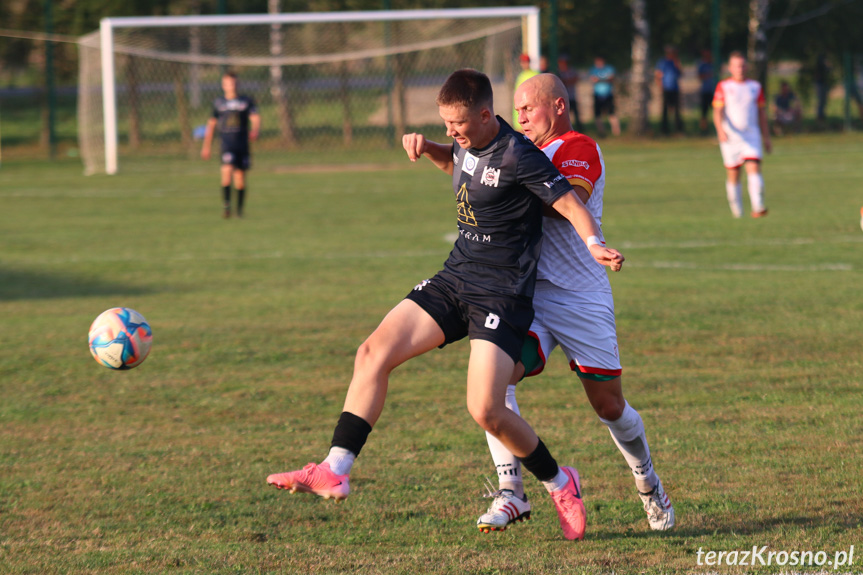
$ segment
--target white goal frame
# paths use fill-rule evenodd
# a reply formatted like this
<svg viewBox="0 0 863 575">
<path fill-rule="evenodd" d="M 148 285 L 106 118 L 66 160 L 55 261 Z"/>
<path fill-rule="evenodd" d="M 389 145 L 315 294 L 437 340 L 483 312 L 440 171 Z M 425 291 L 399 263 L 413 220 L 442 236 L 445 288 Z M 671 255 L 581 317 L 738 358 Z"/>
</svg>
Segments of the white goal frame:
<svg viewBox="0 0 863 575">
<path fill-rule="evenodd" d="M 533 68 L 538 68 L 540 53 L 540 9 L 535 6 L 507 7 L 363 11 L 229 15 L 158 17 L 131 17 L 103 18 L 100 23 L 100 36 L 105 154 L 105 169 L 107 174 L 116 174 L 118 170 L 118 138 L 114 51 L 114 29 L 140 27 L 204 26 L 221 25 L 321 23 L 334 22 L 426 20 L 440 18 L 472 19 L 508 17 L 522 17 L 524 52 L 530 55 Z"/>
</svg>

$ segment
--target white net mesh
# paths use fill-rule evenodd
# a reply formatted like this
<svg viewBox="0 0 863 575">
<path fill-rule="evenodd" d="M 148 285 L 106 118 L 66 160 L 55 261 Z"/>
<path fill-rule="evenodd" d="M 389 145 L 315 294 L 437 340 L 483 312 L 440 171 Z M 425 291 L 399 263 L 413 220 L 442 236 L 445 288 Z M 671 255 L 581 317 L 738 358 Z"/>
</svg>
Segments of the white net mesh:
<svg viewBox="0 0 863 575">
<path fill-rule="evenodd" d="M 114 29 L 115 84 L 119 154 L 198 154 L 201 127 L 211 114 L 213 100 L 221 95 L 220 76 L 229 69 L 239 73 L 239 92 L 255 98 L 262 120 L 262 132 L 256 148 L 390 147 L 406 131 L 441 125 L 433 98 L 446 75 L 459 68 L 469 67 L 484 71 L 493 81 L 498 111 L 505 116 L 510 108 L 518 56 L 524 49 L 522 17 L 470 18 L 445 18 L 383 22 L 372 21 L 223 25 L 122 27 Z M 80 41 L 79 145 L 87 173 L 104 171 L 104 125 L 102 115 L 102 81 L 99 33 L 93 33 Z"/>
</svg>

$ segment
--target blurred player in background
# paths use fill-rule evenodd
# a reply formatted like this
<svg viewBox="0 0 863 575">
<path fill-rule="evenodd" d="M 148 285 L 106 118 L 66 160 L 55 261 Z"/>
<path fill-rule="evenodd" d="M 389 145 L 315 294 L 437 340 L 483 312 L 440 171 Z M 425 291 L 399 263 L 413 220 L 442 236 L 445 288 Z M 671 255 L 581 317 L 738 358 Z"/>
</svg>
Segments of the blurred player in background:
<svg viewBox="0 0 863 575">
<path fill-rule="evenodd" d="M 218 125 L 221 142 L 221 182 L 224 207 L 223 216 L 228 219 L 231 215 L 231 187 L 232 179 L 237 192 L 237 217 L 243 217 L 246 189 L 246 179 L 245 174 L 251 167 L 250 141 L 258 139 L 261 121 L 254 99 L 237 93 L 237 75 L 231 71 L 223 75 L 221 82 L 224 95 L 214 100 L 212 117 L 207 122 L 201 155 L 204 160 L 209 160 L 215 130 Z"/>
<path fill-rule="evenodd" d="M 735 218 L 742 217 L 743 211 L 740 175 L 740 168 L 745 163 L 752 218 L 765 217 L 768 212 L 764 202 L 764 186 L 761 171 L 762 147 L 769 153 L 771 148 L 764 94 L 760 83 L 746 78 L 746 58 L 741 52 L 735 51 L 730 55 L 728 66 L 731 77 L 718 83 L 714 97 L 714 123 L 727 176 L 726 189 L 729 206 Z"/>
<path fill-rule="evenodd" d="M 651 528 L 665 531 L 675 526 L 674 510 L 653 467 L 642 419 L 623 397 L 612 293 L 606 271 L 594 259 L 567 222 L 547 210 L 543 222 L 543 241 L 533 304 L 535 316 L 521 354 L 521 361 L 506 391 L 506 406 L 516 413 L 520 413 L 515 396 L 516 383 L 524 372 L 530 377 L 543 371 L 548 354 L 559 344 L 581 382 L 592 406 L 630 467 Z M 515 105 L 525 135 L 545 153 L 568 181 L 597 221 L 601 221 L 605 180 L 605 168 L 601 151 L 594 140 L 573 130 L 569 118 L 566 89 L 557 77 L 547 74 L 527 79 L 515 92 Z M 530 515 L 531 507 L 525 493 L 518 459 L 491 435 L 486 436 L 497 471 L 499 487 L 487 512 L 478 519 L 479 530 L 504 530 L 508 524 Z"/>
<path fill-rule="evenodd" d="M 505 406 L 505 391 L 515 369 L 533 314 L 531 303 L 541 240 L 542 204 L 551 205 L 577 228 L 595 259 L 619 270 L 624 257 L 601 244 L 598 224 L 548 158 L 494 113 L 492 88 L 488 77 L 475 70 L 459 70 L 450 75 L 438 93 L 437 104 L 452 143 L 438 144 L 417 133 L 403 135 L 403 146 L 412 162 L 424 156 L 450 176 L 457 203 L 459 235 L 442 271 L 419 284 L 390 312 L 357 352 L 353 376 L 327 458 L 320 464 L 310 463 L 301 470 L 271 475 L 266 481 L 277 487 L 342 499 L 349 494 L 349 471 L 383 409 L 391 370 L 409 359 L 469 336 L 470 354 L 467 377 L 467 407 L 474 420 L 517 455 L 523 465 L 543 483 L 553 499 L 566 539 L 582 539 L 585 531 L 585 516 L 577 470 L 559 466 L 527 422 Z"/>
</svg>

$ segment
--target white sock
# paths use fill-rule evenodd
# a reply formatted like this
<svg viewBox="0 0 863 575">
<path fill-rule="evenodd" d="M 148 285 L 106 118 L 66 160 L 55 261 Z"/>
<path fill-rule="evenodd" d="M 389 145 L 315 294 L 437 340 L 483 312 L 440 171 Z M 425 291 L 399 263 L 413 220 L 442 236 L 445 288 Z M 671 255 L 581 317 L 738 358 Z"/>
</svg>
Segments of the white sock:
<svg viewBox="0 0 863 575">
<path fill-rule="evenodd" d="M 753 212 L 760 212 L 764 210 L 763 185 L 763 176 L 759 173 L 755 173 L 753 174 L 747 174 L 747 186 Z"/>
<path fill-rule="evenodd" d="M 645 493 L 652 491 L 658 483 L 658 479 L 653 468 L 643 422 L 637 411 L 627 403 L 620 418 L 614 421 L 610 421 L 599 418 L 607 427 L 615 443 L 630 467 L 634 476 L 638 491 Z"/>
<path fill-rule="evenodd" d="M 726 189 L 728 202 L 731 210 L 735 218 L 738 218 L 742 216 L 742 188 L 740 182 L 734 183 L 726 180 Z"/>
<path fill-rule="evenodd" d="M 545 487 L 549 493 L 560 490 L 567 485 L 570 479 L 568 475 L 560 468 L 557 474 L 552 480 L 542 482 Z"/>
<path fill-rule="evenodd" d="M 345 475 L 349 473 L 356 458 L 355 454 L 344 448 L 332 446 L 328 455 L 322 463 L 328 463 L 332 472 L 338 475 Z"/>
<path fill-rule="evenodd" d="M 520 498 L 524 498 L 524 488 L 520 462 L 497 438 L 486 432 L 487 441 L 491 455 L 496 467 L 499 489 L 510 489 Z M 520 416 L 520 412 L 515 397 L 515 384 L 507 387 L 505 404 L 507 408 Z"/>
</svg>

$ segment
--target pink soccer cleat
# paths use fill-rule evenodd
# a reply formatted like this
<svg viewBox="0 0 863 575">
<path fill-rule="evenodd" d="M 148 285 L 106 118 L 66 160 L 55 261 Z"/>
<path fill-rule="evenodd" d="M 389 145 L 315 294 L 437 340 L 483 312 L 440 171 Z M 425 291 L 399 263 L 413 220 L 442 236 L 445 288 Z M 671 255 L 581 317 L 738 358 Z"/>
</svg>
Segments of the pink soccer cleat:
<svg viewBox="0 0 863 575">
<path fill-rule="evenodd" d="M 554 502 L 565 538 L 569 540 L 583 540 L 586 528 L 586 512 L 582 497 L 579 475 L 576 469 L 568 467 L 560 467 L 570 480 L 564 487 L 556 491 L 551 492 L 551 496 Z"/>
<path fill-rule="evenodd" d="M 337 475 L 330 470 L 329 463 L 316 464 L 310 462 L 301 470 L 270 475 L 267 479 L 267 483 L 281 489 L 288 489 L 291 493 L 300 492 L 316 494 L 326 499 L 345 500 L 350 491 L 348 475 Z"/>
</svg>

